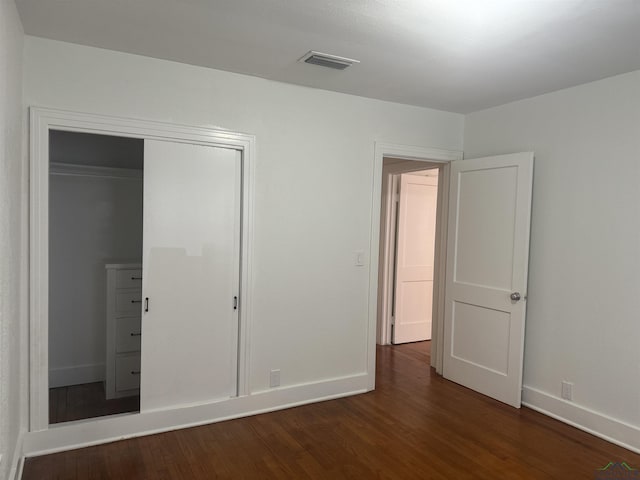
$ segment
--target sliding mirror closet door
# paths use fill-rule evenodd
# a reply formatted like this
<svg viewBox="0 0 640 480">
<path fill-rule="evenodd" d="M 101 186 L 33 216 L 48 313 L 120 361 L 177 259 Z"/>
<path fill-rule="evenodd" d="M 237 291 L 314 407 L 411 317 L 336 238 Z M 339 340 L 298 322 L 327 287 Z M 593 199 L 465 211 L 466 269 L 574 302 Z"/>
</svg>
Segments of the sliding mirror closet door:
<svg viewBox="0 0 640 480">
<path fill-rule="evenodd" d="M 230 149 L 163 141 L 145 140 L 144 154 L 143 291 L 141 374 L 141 411 L 147 411 L 228 398 L 237 395 L 238 320 L 237 299 L 239 293 L 241 202 L 241 152 Z"/>
</svg>

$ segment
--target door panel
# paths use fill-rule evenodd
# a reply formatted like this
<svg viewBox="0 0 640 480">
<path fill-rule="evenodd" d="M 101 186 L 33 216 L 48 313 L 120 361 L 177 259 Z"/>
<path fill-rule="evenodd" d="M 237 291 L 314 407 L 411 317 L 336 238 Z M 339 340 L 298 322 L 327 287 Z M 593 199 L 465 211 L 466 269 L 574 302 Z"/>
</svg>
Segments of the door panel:
<svg viewBox="0 0 640 480">
<path fill-rule="evenodd" d="M 508 374 L 508 351 L 501 347 L 509 342 L 510 322 L 510 317 L 509 313 L 460 302 L 454 302 L 452 317 L 454 321 L 452 328 L 452 356 L 456 358 L 503 375 Z"/>
<path fill-rule="evenodd" d="M 427 176 L 412 174 L 401 174 L 400 179 L 400 192 L 398 218 L 396 271 L 395 288 L 395 304 L 393 338 L 393 344 L 426 340 L 431 338 L 433 283 L 436 215 L 437 211 L 437 176 Z"/>
<path fill-rule="evenodd" d="M 518 167 L 510 167 L 465 171 L 459 172 L 458 220 L 458 238 L 455 277 L 456 282 L 503 289 L 510 289 L 512 284 L 513 233 L 515 226 L 516 186 Z"/>
<path fill-rule="evenodd" d="M 449 379 L 516 407 L 520 407 L 524 337 L 533 164 L 533 153 L 515 154 L 452 162 L 449 208 L 444 353 L 443 375 Z M 511 300 L 511 294 L 518 292 L 521 300 Z"/>
<path fill-rule="evenodd" d="M 202 403 L 237 395 L 237 377 L 238 311 L 234 310 L 233 301 L 239 290 L 240 198 L 241 156 L 236 150 L 187 144 L 145 140 L 144 188 L 143 299 L 148 298 L 148 312 L 142 310 L 141 412 L 184 404 Z"/>
</svg>

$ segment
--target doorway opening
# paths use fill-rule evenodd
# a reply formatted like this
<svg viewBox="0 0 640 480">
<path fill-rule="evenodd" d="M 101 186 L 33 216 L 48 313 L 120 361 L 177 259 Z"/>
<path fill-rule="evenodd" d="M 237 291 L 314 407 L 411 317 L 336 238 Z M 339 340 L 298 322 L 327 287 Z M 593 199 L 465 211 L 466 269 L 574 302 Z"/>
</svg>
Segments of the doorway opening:
<svg viewBox="0 0 640 480">
<path fill-rule="evenodd" d="M 144 143 L 142 139 L 57 130 L 50 130 L 49 135 L 49 331 L 48 339 L 49 423 L 53 424 L 139 411 L 141 325 L 140 320 L 142 244 L 142 218 Z"/>
<path fill-rule="evenodd" d="M 443 184 L 444 163 L 408 160 L 384 156 L 382 168 L 382 185 L 380 221 L 377 338 L 377 343 L 382 345 L 424 342 L 431 361 L 431 340 L 437 333 L 437 325 L 433 323 L 438 314 L 438 295 L 443 290 L 440 284 L 442 232 L 443 228 L 443 188 L 437 188 Z"/>
<path fill-rule="evenodd" d="M 378 313 L 369 316 L 371 345 L 377 342 L 383 345 L 391 343 L 390 312 L 398 316 L 391 293 L 395 273 L 389 260 L 393 252 L 387 239 L 393 226 L 387 217 L 391 211 L 390 175 L 440 167 L 434 258 L 431 365 L 446 378 L 517 408 L 521 406 L 524 333 L 527 276 L 533 169 L 533 152 L 524 152 L 464 160 L 456 152 L 436 151 L 416 147 L 376 144 L 373 223 L 371 242 L 374 252 L 379 250 L 379 259 L 374 259 L 370 285 L 371 311 Z M 374 365 L 375 353 L 372 348 L 368 366 Z"/>
</svg>

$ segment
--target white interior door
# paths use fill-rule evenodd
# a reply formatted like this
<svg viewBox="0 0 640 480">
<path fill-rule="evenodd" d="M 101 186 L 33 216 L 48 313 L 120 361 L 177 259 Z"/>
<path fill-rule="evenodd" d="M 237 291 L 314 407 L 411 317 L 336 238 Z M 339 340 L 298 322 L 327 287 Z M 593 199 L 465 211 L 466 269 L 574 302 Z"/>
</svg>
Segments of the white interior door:
<svg viewBox="0 0 640 480">
<path fill-rule="evenodd" d="M 237 150 L 163 141 L 145 140 L 144 161 L 143 295 L 141 373 L 141 412 L 185 404 L 202 403 L 237 395 L 238 310 L 234 306 L 234 297 L 239 296 L 239 276 L 241 165 L 241 154 Z M 148 312 L 143 301 L 148 298 Z"/>
<path fill-rule="evenodd" d="M 405 174 L 400 175 L 400 187 L 397 236 L 396 242 L 397 248 L 396 264 L 393 344 L 426 340 L 431 339 L 435 236 L 437 209 L 437 169 L 433 175 Z"/>
<path fill-rule="evenodd" d="M 449 207 L 443 373 L 446 378 L 516 407 L 520 407 L 521 396 L 528 260 L 533 164 L 533 153 L 514 154 L 452 162 Z"/>
</svg>

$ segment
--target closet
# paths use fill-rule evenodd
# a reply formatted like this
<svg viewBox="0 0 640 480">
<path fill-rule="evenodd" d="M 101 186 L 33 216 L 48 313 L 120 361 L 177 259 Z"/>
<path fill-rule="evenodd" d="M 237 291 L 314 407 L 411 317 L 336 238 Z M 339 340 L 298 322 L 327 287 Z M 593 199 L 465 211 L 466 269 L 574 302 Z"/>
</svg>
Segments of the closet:
<svg viewBox="0 0 640 480">
<path fill-rule="evenodd" d="M 107 326 L 107 272 L 104 265 L 116 262 L 141 263 L 142 256 L 143 140 L 121 137 L 52 130 L 49 135 L 49 327 L 48 332 L 49 356 L 49 423 L 58 423 L 139 410 L 138 392 L 132 389 L 116 399 L 108 393 L 109 356 L 115 344 L 109 342 L 109 330 Z"/>
<path fill-rule="evenodd" d="M 128 412 L 158 410 L 219 400 L 237 395 L 241 233 L 242 156 L 240 150 L 197 144 L 50 130 L 49 279 L 49 423 Z M 78 410 L 72 416 L 56 414 L 73 389 L 79 396 L 67 406 Z M 66 143 L 64 160 L 60 162 L 60 138 Z M 71 160 L 74 150 L 79 159 Z"/>
</svg>

